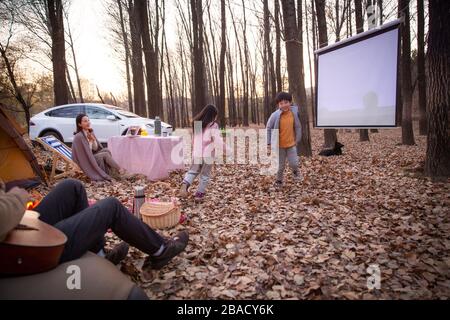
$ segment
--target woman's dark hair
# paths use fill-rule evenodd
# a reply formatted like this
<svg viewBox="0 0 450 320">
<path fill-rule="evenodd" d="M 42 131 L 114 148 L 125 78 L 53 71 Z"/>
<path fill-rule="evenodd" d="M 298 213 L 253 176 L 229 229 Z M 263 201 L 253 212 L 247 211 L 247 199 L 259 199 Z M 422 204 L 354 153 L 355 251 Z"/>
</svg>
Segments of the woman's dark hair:
<svg viewBox="0 0 450 320">
<path fill-rule="evenodd" d="M 73 133 L 76 134 L 78 133 L 82 130 L 81 125 L 82 119 L 88 115 L 82 113 L 80 114 L 78 114 L 76 118 L 76 131 Z"/>
<path fill-rule="evenodd" d="M 278 103 L 285 100 L 291 102 L 292 102 L 292 95 L 286 92 L 280 92 L 276 95 L 275 102 L 278 106 Z"/>
<path fill-rule="evenodd" d="M 201 121 L 202 123 L 202 130 L 203 130 L 209 125 L 214 122 L 215 122 L 215 119 L 218 114 L 218 110 L 214 105 L 210 104 L 203 108 L 201 112 L 194 117 L 193 122 L 193 128 L 196 121 Z"/>
</svg>

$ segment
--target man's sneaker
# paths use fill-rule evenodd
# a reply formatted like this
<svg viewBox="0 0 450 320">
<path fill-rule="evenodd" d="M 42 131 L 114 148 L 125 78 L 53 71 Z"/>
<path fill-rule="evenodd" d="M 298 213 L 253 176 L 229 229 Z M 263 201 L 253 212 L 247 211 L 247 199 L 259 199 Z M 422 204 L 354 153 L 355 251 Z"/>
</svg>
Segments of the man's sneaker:
<svg viewBox="0 0 450 320">
<path fill-rule="evenodd" d="M 163 252 L 158 256 L 148 256 L 144 263 L 144 268 L 149 267 L 152 269 L 158 270 L 162 268 L 170 262 L 172 258 L 173 258 L 183 251 L 186 248 L 189 238 L 187 231 L 183 231 L 173 238 L 168 240 L 165 244 L 165 248 Z"/>
<path fill-rule="evenodd" d="M 205 194 L 201 192 L 196 192 L 195 197 L 195 201 L 198 202 L 202 202 L 204 198 Z"/>
<path fill-rule="evenodd" d="M 117 265 L 127 256 L 129 248 L 129 245 L 125 242 L 121 242 L 120 244 L 116 246 L 110 251 L 106 253 L 105 258 L 111 262 L 115 265 Z"/>
<path fill-rule="evenodd" d="M 188 195 L 188 191 L 189 185 L 187 183 L 183 182 L 179 190 L 179 193 L 180 197 L 186 197 Z"/>
</svg>

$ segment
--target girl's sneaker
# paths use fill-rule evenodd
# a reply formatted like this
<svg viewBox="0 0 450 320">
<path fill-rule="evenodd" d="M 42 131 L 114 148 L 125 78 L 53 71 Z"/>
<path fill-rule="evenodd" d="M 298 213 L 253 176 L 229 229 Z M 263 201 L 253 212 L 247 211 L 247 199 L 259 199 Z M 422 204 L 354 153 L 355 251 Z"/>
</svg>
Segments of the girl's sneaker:
<svg viewBox="0 0 450 320">
<path fill-rule="evenodd" d="M 204 196 L 205 194 L 201 192 L 196 192 L 195 197 L 195 201 L 198 202 L 202 202 L 204 198 Z"/>
<path fill-rule="evenodd" d="M 187 183 L 183 182 L 180 188 L 179 193 L 180 197 L 186 197 L 188 195 L 188 191 L 189 185 Z"/>
</svg>

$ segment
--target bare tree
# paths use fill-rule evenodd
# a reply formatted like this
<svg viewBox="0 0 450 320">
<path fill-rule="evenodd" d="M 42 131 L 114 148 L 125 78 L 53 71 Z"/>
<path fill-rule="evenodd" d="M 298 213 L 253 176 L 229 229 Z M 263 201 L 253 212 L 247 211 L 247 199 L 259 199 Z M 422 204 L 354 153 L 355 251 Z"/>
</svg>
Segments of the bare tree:
<svg viewBox="0 0 450 320">
<path fill-rule="evenodd" d="M 220 55 L 219 80 L 220 84 L 219 97 L 219 102 L 218 106 L 220 115 L 220 123 L 221 127 L 225 127 L 226 124 L 225 119 L 226 92 L 225 89 L 225 62 L 227 46 L 226 37 L 226 11 L 225 0 L 221 0 L 221 48 Z"/>
<path fill-rule="evenodd" d="M 354 0 L 355 8 L 355 12 L 356 30 L 358 34 L 363 32 L 364 30 L 364 24 L 362 6 L 362 0 Z M 359 130 L 360 140 L 361 142 L 368 141 L 370 141 L 369 137 L 369 133 L 368 129 L 361 129 Z"/>
<path fill-rule="evenodd" d="M 123 41 L 124 50 L 125 56 L 126 80 L 127 86 L 128 106 L 129 110 L 134 111 L 133 102 L 132 88 L 131 84 L 130 63 L 130 55 L 131 57 L 129 45 L 128 34 L 126 29 L 125 18 L 123 11 L 123 7 L 122 0 L 116 0 L 118 8 L 119 14 L 119 20 L 121 33 Z"/>
<path fill-rule="evenodd" d="M 143 65 L 142 56 L 141 33 L 141 27 L 140 16 L 138 10 L 138 8 L 132 0 L 129 0 L 128 9 L 129 7 L 131 41 L 132 43 L 132 57 L 131 61 L 133 78 L 133 84 L 135 112 L 139 115 L 143 116 L 147 116 L 145 104 L 145 91 L 144 84 Z"/>
<path fill-rule="evenodd" d="M 240 64 L 241 77 L 242 87 L 242 97 L 239 93 L 239 85 L 237 88 L 238 107 L 242 102 L 243 106 L 243 110 L 239 106 L 237 111 L 243 111 L 243 116 L 239 115 L 238 116 L 239 119 L 243 119 L 244 126 L 248 124 L 248 105 L 247 76 L 248 72 L 246 50 L 246 40 L 242 44 L 239 38 L 239 33 L 237 28 L 237 24 L 231 7 L 229 7 L 230 14 L 235 36 L 236 45 L 237 45 Z M 238 81 L 235 82 L 238 84 Z"/>
<path fill-rule="evenodd" d="M 66 70 L 65 47 L 63 8 L 62 0 L 47 0 L 47 7 L 51 33 L 52 43 L 52 58 L 53 68 L 54 86 L 55 104 L 59 105 L 68 104 L 68 88 L 66 80 Z"/>
<path fill-rule="evenodd" d="M 450 48 L 450 44 L 448 40 L 450 37 L 450 26 L 447 21 L 450 10 L 450 2 L 445 0 L 434 0 L 428 2 L 429 8 L 429 24 L 428 47 L 427 55 L 429 66 L 427 74 L 428 78 L 427 86 L 428 90 L 428 127 L 427 146 L 425 166 L 425 172 L 428 176 L 435 177 L 450 177 L 450 128 L 449 124 L 450 96 L 449 85 L 450 87 L 450 60 L 449 56 Z"/>
<path fill-rule="evenodd" d="M 403 26 L 402 39 L 401 67 L 402 71 L 401 79 L 402 89 L 402 100 L 403 104 L 402 111 L 402 144 L 407 145 L 415 145 L 412 122 L 412 91 L 411 68 L 411 56 L 410 33 L 410 19 L 409 0 L 398 0 L 398 9 L 399 17 L 404 17 L 404 22 Z"/>
<path fill-rule="evenodd" d="M 270 104 L 270 100 L 269 85 L 270 81 L 269 58 L 269 51 L 271 51 L 270 36 L 270 13 L 268 4 L 268 0 L 264 0 L 263 7 L 264 14 L 263 23 L 263 31 L 264 37 L 263 44 L 263 72 L 264 100 L 264 122 L 267 122 L 271 112 Z M 279 0 L 275 0 L 275 6 L 277 6 L 279 11 Z M 281 72 L 280 75 L 281 78 Z"/>
<path fill-rule="evenodd" d="M 319 47 L 324 47 L 328 45 L 327 21 L 325 11 L 325 0 L 315 0 L 315 6 L 316 10 L 318 27 L 319 39 Z M 324 129 L 324 141 L 325 139 L 324 146 L 326 148 L 334 148 L 337 141 L 337 135 L 335 129 Z"/>
<path fill-rule="evenodd" d="M 162 107 L 162 97 L 160 85 L 158 54 L 156 46 L 157 37 L 152 44 L 150 32 L 150 24 L 148 12 L 148 0 L 135 1 L 136 10 L 139 14 L 140 32 L 141 32 L 142 44 L 145 60 L 147 92 L 148 116 L 153 119 L 156 116 L 162 116 L 163 112 Z M 154 30 L 154 35 L 160 31 L 158 30 Z M 158 6 L 157 2 L 155 6 Z M 156 10 L 160 10 L 157 7 Z"/>
<path fill-rule="evenodd" d="M 280 9 L 279 0 L 274 0 L 275 7 L 274 11 L 275 31 L 276 40 L 275 61 L 275 65 L 276 79 L 277 87 L 276 91 L 279 92 L 283 91 L 283 83 L 281 73 L 281 38 L 280 15 Z"/>
<path fill-rule="evenodd" d="M 70 26 L 67 10 L 63 11 L 66 23 L 67 37 L 68 38 L 67 43 L 69 47 L 71 52 L 74 65 L 73 64 L 73 69 L 75 73 L 77 82 L 79 99 L 83 103 L 84 101 L 79 73 L 78 62 L 77 64 L 76 54 L 74 46 L 74 42 L 71 29 Z M 70 86 L 71 85 L 72 85 L 70 79 L 69 68 L 67 68 L 67 74 Z M 74 100 L 76 100 L 75 98 L 75 94 L 72 86 L 72 91 L 74 96 Z"/>
<path fill-rule="evenodd" d="M 309 121 L 306 97 L 306 92 L 304 83 L 303 58 L 303 48 L 300 36 L 302 33 L 302 24 L 298 25 L 296 10 L 294 0 L 281 0 L 283 15 L 286 52 L 289 78 L 289 88 L 299 106 L 300 120 L 302 128 L 302 139 L 298 146 L 298 153 L 305 156 L 311 156 L 312 154 Z M 301 0 L 299 4 L 301 6 Z"/>
<path fill-rule="evenodd" d="M 243 89 L 244 93 L 243 98 L 243 125 L 248 127 L 249 123 L 249 55 L 248 51 L 247 30 L 247 24 L 246 11 L 245 2 L 246 1 L 242 0 L 243 15 L 243 19 L 242 23 L 243 27 L 243 32 L 242 37 L 243 35 L 244 57 L 244 64 L 243 68 L 244 70 L 242 82 L 243 82 Z M 273 65 L 273 58 L 272 63 Z"/>
<path fill-rule="evenodd" d="M 11 93 L 19 103 L 21 105 L 22 109 L 25 114 L 26 121 L 28 132 L 29 130 L 29 125 L 31 114 L 30 116 L 31 103 L 26 100 L 18 83 L 16 75 L 14 68 L 15 63 L 11 61 L 9 56 L 10 46 L 10 40 L 12 36 L 12 25 L 14 24 L 13 17 L 10 23 L 9 35 L 7 40 L 5 44 L 0 43 L 0 54 L 3 60 L 7 75 L 9 81 L 12 87 L 10 91 Z"/>
<path fill-rule="evenodd" d="M 192 101 L 192 110 L 193 114 L 197 114 L 206 104 L 205 70 L 204 61 L 204 34 L 203 11 L 202 0 L 190 0 L 192 16 L 193 47 L 193 58 L 194 62 L 193 66 L 194 70 L 194 101 Z"/>
<path fill-rule="evenodd" d="M 312 111 L 315 104 L 314 86 L 313 75 L 313 69 L 312 71 L 313 65 L 311 51 L 311 43 L 310 38 L 311 38 L 310 34 L 311 29 L 314 34 L 314 29 L 310 28 L 309 29 L 308 15 L 309 17 L 307 6 L 307 1 L 305 1 L 305 17 L 306 39 L 308 56 L 308 60 L 310 79 L 310 102 L 311 108 L 310 110 Z M 312 11 L 312 2 L 311 4 L 311 14 L 314 18 L 314 14 Z"/>
<path fill-rule="evenodd" d="M 231 50 L 227 50 L 226 55 L 227 55 L 228 77 L 228 105 L 230 124 L 233 127 L 237 125 L 237 116 L 238 118 L 237 112 L 235 94 L 234 90 L 235 86 L 234 79 L 234 67 L 232 61 Z M 229 43 L 229 39 L 227 37 L 227 43 Z"/>
<path fill-rule="evenodd" d="M 427 127 L 426 104 L 426 88 L 425 65 L 425 44 L 424 23 L 425 25 L 424 16 L 424 0 L 417 0 L 417 79 L 418 83 L 419 105 L 419 135 L 427 135 Z"/>
<path fill-rule="evenodd" d="M 218 107 L 220 103 L 219 100 L 220 90 L 219 77 L 220 73 L 219 66 L 220 68 L 220 63 L 217 52 L 217 47 L 220 45 L 216 42 L 218 30 L 218 23 L 212 18 L 211 11 L 211 6 L 213 1 L 208 0 L 206 5 L 206 9 L 208 22 L 208 28 L 205 29 L 205 35 L 206 49 L 208 58 L 209 74 L 210 82 L 209 80 L 210 93 L 209 95 L 213 97 L 213 101 Z M 219 119 L 219 123 L 223 120 Z M 207 33 L 206 29 L 208 29 Z"/>
</svg>

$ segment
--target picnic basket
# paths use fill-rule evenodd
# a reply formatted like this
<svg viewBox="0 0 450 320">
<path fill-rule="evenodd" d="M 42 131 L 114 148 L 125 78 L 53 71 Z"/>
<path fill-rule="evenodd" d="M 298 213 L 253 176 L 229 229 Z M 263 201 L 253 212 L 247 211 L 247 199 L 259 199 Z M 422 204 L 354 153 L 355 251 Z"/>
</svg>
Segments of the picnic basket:
<svg viewBox="0 0 450 320">
<path fill-rule="evenodd" d="M 181 210 L 178 204 L 171 202 L 146 202 L 141 206 L 140 211 L 142 221 L 151 227 L 157 229 L 163 229 L 173 227 L 179 223 L 181 214 Z"/>
</svg>

